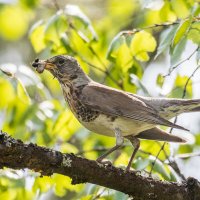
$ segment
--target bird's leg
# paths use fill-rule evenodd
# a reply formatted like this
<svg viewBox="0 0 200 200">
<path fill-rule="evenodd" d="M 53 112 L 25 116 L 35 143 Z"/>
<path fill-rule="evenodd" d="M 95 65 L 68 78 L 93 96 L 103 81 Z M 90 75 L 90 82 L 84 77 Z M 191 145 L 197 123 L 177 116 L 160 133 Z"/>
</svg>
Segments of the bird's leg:
<svg viewBox="0 0 200 200">
<path fill-rule="evenodd" d="M 131 135 L 126 137 L 132 144 L 134 148 L 133 152 L 129 161 L 128 165 L 126 169 L 126 171 L 130 171 L 130 170 L 132 163 L 133 160 L 140 146 L 140 140 L 137 138 Z"/>
<path fill-rule="evenodd" d="M 116 128 L 118 129 L 115 129 L 116 144 L 114 147 L 109 150 L 104 154 L 99 157 L 96 161 L 102 163 L 102 160 L 110 154 L 116 150 L 120 147 L 121 147 L 124 141 L 124 138 L 122 137 L 120 129 Z M 107 161 L 104 162 L 107 163 Z"/>
</svg>

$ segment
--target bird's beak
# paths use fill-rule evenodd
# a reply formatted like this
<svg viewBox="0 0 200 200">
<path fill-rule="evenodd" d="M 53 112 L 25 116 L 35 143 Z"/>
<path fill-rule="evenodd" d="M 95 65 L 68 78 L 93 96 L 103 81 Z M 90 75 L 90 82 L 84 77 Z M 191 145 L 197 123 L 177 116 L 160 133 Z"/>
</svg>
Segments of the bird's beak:
<svg viewBox="0 0 200 200">
<path fill-rule="evenodd" d="M 56 67 L 56 66 L 47 60 L 43 60 L 35 59 L 35 60 L 32 64 L 33 67 L 37 69 L 35 70 L 40 73 L 41 73 L 45 70 L 43 69 L 50 70 Z"/>
</svg>

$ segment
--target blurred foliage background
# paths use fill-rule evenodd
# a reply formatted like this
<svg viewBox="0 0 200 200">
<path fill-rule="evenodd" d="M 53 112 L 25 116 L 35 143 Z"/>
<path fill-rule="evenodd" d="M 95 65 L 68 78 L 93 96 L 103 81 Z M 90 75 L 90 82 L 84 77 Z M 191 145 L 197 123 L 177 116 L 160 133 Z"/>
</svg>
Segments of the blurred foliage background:
<svg viewBox="0 0 200 200">
<path fill-rule="evenodd" d="M 47 72 L 39 76 L 31 67 L 31 63 L 37 56 L 41 59 L 60 54 L 67 54 L 76 57 L 84 70 L 95 80 L 113 87 L 146 96 L 189 98 L 200 98 L 200 74 L 199 65 L 200 53 L 199 49 L 200 39 L 200 24 L 199 20 L 200 6 L 198 1 L 192 0 L 125 0 L 121 1 L 117 0 L 62 0 L 0 0 L 0 129 L 25 142 L 31 142 L 64 152 L 77 154 L 90 159 L 95 159 L 107 149 L 115 145 L 115 139 L 91 133 L 79 124 L 67 106 L 62 95 L 58 82 Z M 199 159 L 200 131 L 200 113 L 191 113 L 178 117 L 178 123 L 191 130 L 192 136 L 180 130 L 168 130 L 185 136 L 191 141 L 187 144 L 181 145 L 143 140 L 139 151 L 132 167 L 146 176 L 152 176 L 159 179 L 171 181 L 179 181 L 185 177 L 192 176 L 200 179 L 199 169 L 200 165 Z M 79 199 L 83 200 L 106 199 L 129 199 L 125 194 L 91 184 L 71 185 L 70 178 L 55 174 L 51 177 L 40 177 L 40 173 L 35 173 L 29 170 L 20 170 L 0 169 L 0 199 Z M 110 158 L 116 166 L 124 168 L 127 164 L 132 151 L 132 146 L 127 142 L 123 149 L 113 154 Z"/>
</svg>

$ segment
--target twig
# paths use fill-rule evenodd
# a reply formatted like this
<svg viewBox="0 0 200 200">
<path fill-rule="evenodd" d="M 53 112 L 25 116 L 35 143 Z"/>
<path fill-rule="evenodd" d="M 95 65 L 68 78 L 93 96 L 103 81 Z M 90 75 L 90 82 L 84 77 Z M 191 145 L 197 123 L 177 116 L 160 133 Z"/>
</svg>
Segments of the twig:
<svg viewBox="0 0 200 200">
<path fill-rule="evenodd" d="M 108 188 L 103 188 L 101 192 L 100 192 L 91 199 L 92 200 L 98 200 L 103 194 L 106 190 Z"/>
<path fill-rule="evenodd" d="M 192 56 L 198 51 L 199 47 L 198 47 L 189 55 L 190 56 L 186 58 L 181 61 L 175 65 L 169 68 L 169 70 L 168 74 L 167 74 L 163 76 L 164 78 L 171 75 L 172 72 L 183 63 L 191 59 Z"/>
<path fill-rule="evenodd" d="M 200 67 L 199 64 L 188 78 L 185 84 L 182 96 L 182 99 L 185 98 L 187 89 L 187 87 L 191 79 L 195 74 Z M 173 166 L 175 171 L 176 171 L 183 180 L 185 180 L 185 178 L 183 174 L 181 173 L 179 168 L 178 167 L 177 163 L 174 160 L 172 163 L 171 161 L 171 166 Z M 150 174 L 151 174 L 155 165 L 156 161 L 158 158 L 161 152 L 164 148 L 166 144 L 166 142 L 164 142 L 157 154 L 155 159 L 150 170 Z M 176 123 L 178 118 L 177 119 L 177 115 L 174 120 L 174 124 Z M 169 132 L 170 133 L 172 133 L 173 129 L 172 127 Z"/>
</svg>

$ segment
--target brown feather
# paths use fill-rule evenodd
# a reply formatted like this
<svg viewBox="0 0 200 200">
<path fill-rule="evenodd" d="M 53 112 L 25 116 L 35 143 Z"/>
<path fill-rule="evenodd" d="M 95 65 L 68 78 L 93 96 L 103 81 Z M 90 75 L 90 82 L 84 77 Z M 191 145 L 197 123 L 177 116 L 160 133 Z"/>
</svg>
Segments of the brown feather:
<svg viewBox="0 0 200 200">
<path fill-rule="evenodd" d="M 145 122 L 148 124 L 162 125 L 180 129 L 184 130 L 188 130 L 167 120 L 161 117 L 155 109 L 149 105 L 146 104 L 142 101 L 133 96 L 128 95 L 127 93 L 122 91 L 118 90 L 105 86 L 102 87 L 102 85 L 94 82 L 90 82 L 87 86 L 84 87 L 80 96 L 79 97 L 82 103 L 92 108 L 93 109 L 112 116 L 118 116 L 122 117 L 129 118 L 140 121 Z"/>
<path fill-rule="evenodd" d="M 156 127 L 151 129 L 150 129 L 142 132 L 137 135 L 136 137 L 142 139 L 154 140 L 161 141 L 172 142 L 176 142 L 185 143 L 186 141 L 185 139 L 178 136 L 173 135 L 169 134 L 166 132 Z"/>
</svg>

